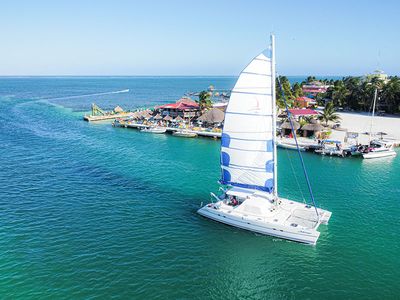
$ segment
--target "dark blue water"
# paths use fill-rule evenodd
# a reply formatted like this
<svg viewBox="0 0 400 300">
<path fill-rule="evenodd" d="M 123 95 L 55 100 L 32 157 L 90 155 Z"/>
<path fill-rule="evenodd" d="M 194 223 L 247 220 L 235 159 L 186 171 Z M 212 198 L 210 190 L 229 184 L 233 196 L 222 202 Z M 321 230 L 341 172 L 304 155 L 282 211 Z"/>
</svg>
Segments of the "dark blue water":
<svg viewBox="0 0 400 300">
<path fill-rule="evenodd" d="M 317 246 L 313 247 L 254 234 L 205 220 L 195 213 L 200 204 L 208 200 L 210 191 L 216 191 L 219 174 L 219 142 L 205 138 L 183 139 L 165 135 L 151 135 L 128 129 L 111 127 L 109 123 L 92 124 L 82 121 L 83 112 L 89 110 L 92 101 L 107 109 L 119 105 L 127 109 L 176 100 L 186 92 L 206 89 L 211 83 L 218 89 L 231 89 L 236 79 L 229 77 L 200 78 L 194 77 L 114 77 L 74 78 L 0 78 L 0 294 L 4 299 L 69 298 L 77 299 L 98 298 L 156 299 L 219 298 L 281 299 L 294 298 L 396 299 L 400 288 L 399 231 L 400 165 L 399 158 L 375 161 L 332 158 L 304 154 L 318 203 L 333 213 L 330 225 L 321 227 L 321 236 Z M 301 201 L 306 191 L 295 152 L 279 151 L 279 182 L 281 195 Z M 128 88 L 129 93 L 118 93 Z"/>
</svg>

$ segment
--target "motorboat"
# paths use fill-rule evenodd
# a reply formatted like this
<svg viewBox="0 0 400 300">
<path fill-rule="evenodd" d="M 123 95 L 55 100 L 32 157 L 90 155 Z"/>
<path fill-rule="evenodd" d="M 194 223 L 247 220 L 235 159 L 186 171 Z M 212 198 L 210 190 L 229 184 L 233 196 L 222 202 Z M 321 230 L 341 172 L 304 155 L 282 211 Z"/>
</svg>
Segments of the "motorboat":
<svg viewBox="0 0 400 300">
<path fill-rule="evenodd" d="M 192 138 L 197 137 L 197 133 L 196 133 L 192 131 L 181 129 L 180 130 L 173 132 L 173 136 L 182 137 Z"/>
<path fill-rule="evenodd" d="M 166 127 L 157 126 L 153 126 L 151 127 L 147 127 L 140 130 L 140 132 L 149 133 L 161 134 L 165 133 L 167 129 Z"/>
<path fill-rule="evenodd" d="M 295 144 L 282 141 L 277 141 L 277 147 L 290 150 L 295 150 L 299 149 L 301 151 L 306 151 L 306 148 L 303 146 L 298 145 L 298 146 Z"/>
</svg>

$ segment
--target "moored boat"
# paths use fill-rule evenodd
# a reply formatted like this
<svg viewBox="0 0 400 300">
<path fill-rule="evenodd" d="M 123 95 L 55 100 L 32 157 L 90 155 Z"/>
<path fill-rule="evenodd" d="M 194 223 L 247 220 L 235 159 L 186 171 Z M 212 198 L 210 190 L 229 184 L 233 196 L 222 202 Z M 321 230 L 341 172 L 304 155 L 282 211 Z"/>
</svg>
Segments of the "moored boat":
<svg viewBox="0 0 400 300">
<path fill-rule="evenodd" d="M 375 110 L 377 98 L 378 89 L 376 87 L 375 90 L 373 104 L 372 108 L 371 121 L 369 135 L 369 146 L 367 147 L 366 148 L 362 154 L 362 157 L 365 159 L 381 158 L 384 157 L 396 156 L 396 152 L 393 149 L 393 144 L 388 142 L 384 142 L 383 140 L 372 140 L 372 134 L 373 122 L 375 115 Z"/>
<path fill-rule="evenodd" d="M 154 126 L 152 127 L 144 128 L 140 130 L 140 132 L 149 133 L 162 134 L 166 132 L 168 128 L 159 126 Z"/>
<path fill-rule="evenodd" d="M 389 143 L 385 143 L 384 141 L 376 140 L 375 141 L 371 141 L 370 145 L 365 151 L 362 155 L 364 159 L 380 158 L 385 157 L 396 156 L 397 154 L 393 149 L 393 144 Z"/>
<path fill-rule="evenodd" d="M 197 137 L 197 133 L 187 130 L 180 130 L 173 132 L 173 136 L 182 137 L 192 138 Z"/>
</svg>

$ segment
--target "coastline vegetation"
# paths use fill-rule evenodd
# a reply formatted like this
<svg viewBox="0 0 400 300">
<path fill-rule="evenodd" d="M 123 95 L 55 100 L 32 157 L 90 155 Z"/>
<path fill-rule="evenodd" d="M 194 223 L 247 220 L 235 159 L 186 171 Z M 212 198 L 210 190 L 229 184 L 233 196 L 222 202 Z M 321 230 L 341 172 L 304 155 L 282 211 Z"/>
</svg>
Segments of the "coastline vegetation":
<svg viewBox="0 0 400 300">
<path fill-rule="evenodd" d="M 294 100 L 299 97 L 306 96 L 301 87 L 305 84 L 309 84 L 317 81 L 322 84 L 330 86 L 325 93 L 319 93 L 314 97 L 318 104 L 324 107 L 327 102 L 332 102 L 334 108 L 339 108 L 344 110 L 367 111 L 371 110 L 375 89 L 378 91 L 377 108 L 378 111 L 383 111 L 387 113 L 400 113 L 400 78 L 397 76 L 390 77 L 383 79 L 378 76 L 370 75 L 369 76 L 361 77 L 348 76 L 338 80 L 328 79 L 317 80 L 315 76 L 309 76 L 304 82 L 291 85 L 287 77 L 280 76 L 281 85 L 288 101 L 288 106 L 293 106 Z M 280 93 L 277 93 L 277 102 L 280 107 L 284 107 L 283 99 Z"/>
</svg>

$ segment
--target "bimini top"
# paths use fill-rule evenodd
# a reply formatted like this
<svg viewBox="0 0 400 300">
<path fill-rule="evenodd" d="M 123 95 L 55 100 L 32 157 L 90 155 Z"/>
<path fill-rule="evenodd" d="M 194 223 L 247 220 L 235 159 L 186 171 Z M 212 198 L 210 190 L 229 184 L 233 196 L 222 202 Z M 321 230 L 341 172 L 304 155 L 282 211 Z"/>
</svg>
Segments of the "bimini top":
<svg viewBox="0 0 400 300">
<path fill-rule="evenodd" d="M 221 138 L 221 164 L 222 174 L 221 183 L 233 186 L 264 191 L 271 193 L 274 188 L 274 155 L 273 134 L 274 128 L 272 88 L 272 62 L 270 53 L 262 53 L 251 61 L 249 65 L 242 71 L 231 93 L 230 99 L 226 111 L 223 132 Z"/>
</svg>

